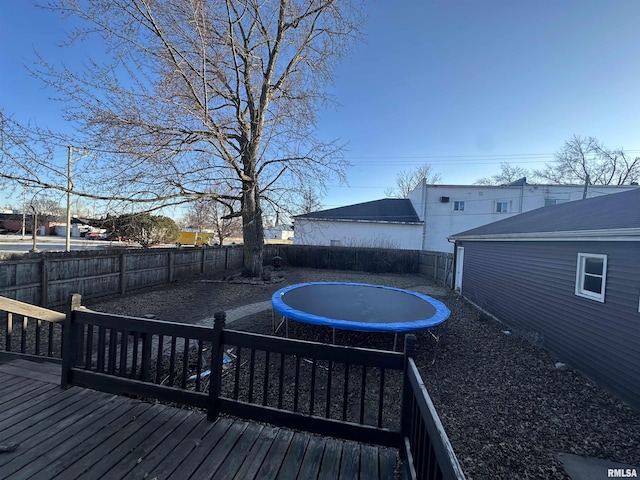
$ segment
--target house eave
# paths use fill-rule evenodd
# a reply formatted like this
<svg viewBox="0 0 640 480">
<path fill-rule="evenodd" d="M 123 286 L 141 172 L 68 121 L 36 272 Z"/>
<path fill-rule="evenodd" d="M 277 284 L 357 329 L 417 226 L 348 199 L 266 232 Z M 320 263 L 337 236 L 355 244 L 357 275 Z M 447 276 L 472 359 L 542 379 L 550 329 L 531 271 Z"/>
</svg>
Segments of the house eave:
<svg viewBox="0 0 640 480">
<path fill-rule="evenodd" d="M 457 235 L 449 236 L 448 239 L 452 241 L 640 241 L 640 228 L 628 228 L 623 229 L 594 230 L 555 232 L 540 232 L 497 234 L 473 235 Z"/>
</svg>

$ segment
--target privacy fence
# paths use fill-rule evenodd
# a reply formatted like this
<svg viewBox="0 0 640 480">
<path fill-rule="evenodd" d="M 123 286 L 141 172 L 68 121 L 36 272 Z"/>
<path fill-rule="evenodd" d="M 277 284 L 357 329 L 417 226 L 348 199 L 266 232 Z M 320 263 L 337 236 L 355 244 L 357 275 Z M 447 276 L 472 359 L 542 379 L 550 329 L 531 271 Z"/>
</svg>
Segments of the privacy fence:
<svg viewBox="0 0 640 480">
<path fill-rule="evenodd" d="M 379 273 L 417 273 L 425 275 L 444 285 L 452 286 L 453 258 L 452 253 L 411 250 L 350 247 L 316 246 L 299 245 L 266 245 L 265 260 L 269 259 L 275 256 L 281 257 L 284 265 L 323 269 L 352 270 Z"/>
<path fill-rule="evenodd" d="M 72 293 L 80 293 L 86 298 L 126 293 L 132 290 L 159 285 L 204 274 L 242 268 L 244 262 L 242 246 L 230 246 L 219 248 L 205 248 L 87 251 L 29 256 L 22 259 L 0 261 L 0 295 L 35 305 L 47 307 L 65 304 Z M 438 282 L 451 286 L 453 262 L 453 256 L 447 253 L 422 251 L 348 247 L 335 247 L 292 245 L 266 245 L 264 255 L 265 265 L 271 264 L 273 256 L 281 257 L 284 266 L 326 269 L 366 271 L 376 273 L 399 273 L 424 274 Z"/>
<path fill-rule="evenodd" d="M 66 254 L 41 254 L 40 256 L 0 262 L 0 295 L 35 305 L 52 306 L 65 304 L 72 293 L 79 293 L 86 297 L 96 297 L 115 294 L 123 294 L 131 290 L 163 284 L 209 272 L 241 268 L 243 264 L 243 254 L 242 247 L 230 247 L 220 248 L 156 249 L 142 250 L 85 251 Z"/>
</svg>

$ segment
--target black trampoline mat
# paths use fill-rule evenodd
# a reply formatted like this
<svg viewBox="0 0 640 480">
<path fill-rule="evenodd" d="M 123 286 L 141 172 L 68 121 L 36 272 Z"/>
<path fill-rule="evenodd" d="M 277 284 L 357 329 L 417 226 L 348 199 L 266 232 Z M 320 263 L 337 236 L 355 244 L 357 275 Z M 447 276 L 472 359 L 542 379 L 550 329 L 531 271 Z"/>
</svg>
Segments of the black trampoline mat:
<svg viewBox="0 0 640 480">
<path fill-rule="evenodd" d="M 331 319 L 359 322 L 374 323 L 411 322 L 432 318 L 436 313 L 436 308 L 430 303 L 424 299 L 405 291 L 368 285 L 340 284 L 311 284 L 295 288 L 284 293 L 281 299 L 289 307 L 302 312 Z"/>
</svg>

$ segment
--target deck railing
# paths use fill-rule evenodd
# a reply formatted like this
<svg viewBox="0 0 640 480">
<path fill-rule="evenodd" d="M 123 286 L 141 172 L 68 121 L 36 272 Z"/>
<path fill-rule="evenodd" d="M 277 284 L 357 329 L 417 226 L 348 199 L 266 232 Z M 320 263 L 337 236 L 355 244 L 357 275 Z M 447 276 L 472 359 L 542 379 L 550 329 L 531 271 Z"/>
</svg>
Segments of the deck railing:
<svg viewBox="0 0 640 480">
<path fill-rule="evenodd" d="M 401 398 L 404 353 L 373 350 L 295 340 L 221 329 L 220 343 L 224 347 L 217 352 L 233 356 L 234 367 L 224 372 L 224 359 L 217 359 L 214 364 L 214 378 L 222 379 L 215 386 L 221 390 L 213 395 L 211 417 L 220 412 L 255 420 L 269 422 L 330 436 L 354 440 L 368 439 L 372 443 L 397 447 L 400 441 L 400 404 L 396 401 L 389 402 L 388 398 Z"/>
<path fill-rule="evenodd" d="M 403 397 L 402 438 L 400 452 L 404 462 L 406 478 L 411 479 L 465 479 L 464 474 L 417 368 L 413 358 L 407 356 L 407 363 L 405 369 L 405 385 Z M 405 349 L 411 350 L 413 346 L 409 345 Z"/>
<path fill-rule="evenodd" d="M 335 437 L 368 442 L 398 448 L 404 463 L 406 477 L 413 479 L 464 479 L 464 475 L 414 362 L 415 336 L 407 335 L 404 353 L 372 350 L 287 339 L 225 329 L 225 314 L 218 312 L 213 328 L 92 312 L 81 307 L 77 296 L 68 315 L 0 298 L 0 308 L 7 316 L 5 350 L 11 354 L 56 360 L 62 357 L 62 387 L 77 385 L 113 393 L 151 398 L 206 409 L 211 420 L 223 413 Z M 22 317 L 18 336 L 13 328 L 16 315 Z M 19 336 L 20 348 L 12 348 Z"/>
<path fill-rule="evenodd" d="M 61 313 L 0 296 L 0 331 L 4 339 L 0 353 L 7 355 L 29 357 L 36 359 L 46 358 L 51 361 L 60 362 L 62 355 L 62 335 L 63 325 L 66 315 Z"/>
</svg>

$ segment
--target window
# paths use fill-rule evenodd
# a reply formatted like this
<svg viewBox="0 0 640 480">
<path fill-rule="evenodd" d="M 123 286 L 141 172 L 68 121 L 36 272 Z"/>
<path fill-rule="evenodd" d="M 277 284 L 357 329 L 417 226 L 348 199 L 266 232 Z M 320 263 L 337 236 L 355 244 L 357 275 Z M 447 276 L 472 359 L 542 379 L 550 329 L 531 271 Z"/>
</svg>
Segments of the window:
<svg viewBox="0 0 640 480">
<path fill-rule="evenodd" d="M 607 264 L 607 256 L 600 254 L 578 253 L 575 295 L 595 300 L 600 302 L 604 302 L 605 294 Z"/>
<path fill-rule="evenodd" d="M 453 204 L 453 211 L 460 212 L 464 211 L 465 207 L 465 201 L 454 201 Z"/>
<path fill-rule="evenodd" d="M 341 241 L 339 240 L 330 240 L 330 246 L 341 246 Z"/>
<path fill-rule="evenodd" d="M 503 202 L 496 202 L 496 213 L 508 213 L 509 209 L 509 202 L 505 202 L 507 201 Z"/>
</svg>

